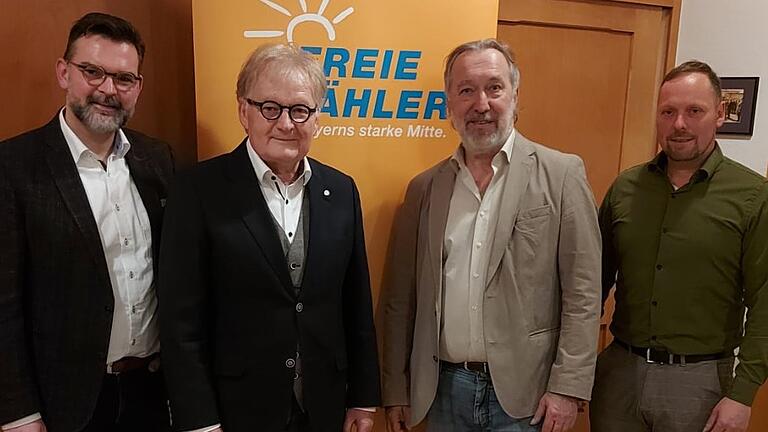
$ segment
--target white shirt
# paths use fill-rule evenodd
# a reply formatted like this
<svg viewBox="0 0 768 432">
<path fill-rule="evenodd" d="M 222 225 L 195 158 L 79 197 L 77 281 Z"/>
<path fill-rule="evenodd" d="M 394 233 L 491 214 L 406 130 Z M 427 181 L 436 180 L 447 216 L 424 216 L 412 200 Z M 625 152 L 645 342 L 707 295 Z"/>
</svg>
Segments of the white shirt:
<svg viewBox="0 0 768 432">
<path fill-rule="evenodd" d="M 114 298 L 113 317 L 107 359 L 107 365 L 126 356 L 143 357 L 159 352 L 160 346 L 157 316 L 157 300 L 154 289 L 151 228 L 148 215 L 129 171 L 125 158 L 131 146 L 122 130 L 118 130 L 113 150 L 107 159 L 105 169 L 94 154 L 88 149 L 67 124 L 62 109 L 59 114 L 60 126 L 83 185 L 100 235 Z M 10 423 L 1 426 L 7 430 L 41 419 L 39 412 Z"/>
<path fill-rule="evenodd" d="M 482 196 L 465 162 L 463 147 L 459 147 L 451 158 L 456 175 L 444 236 L 443 251 L 443 297 L 440 345 L 440 359 L 456 363 L 468 361 L 486 362 L 486 355 L 483 322 L 483 298 L 487 281 L 487 272 L 490 259 L 490 251 L 498 220 L 499 209 L 509 165 L 515 134 L 514 128 L 506 142 L 492 160 L 493 176 L 485 192 Z"/>
<path fill-rule="evenodd" d="M 301 162 L 302 172 L 292 184 L 286 185 L 266 164 L 261 157 L 257 154 L 248 139 L 246 145 L 248 154 L 259 182 L 260 187 L 271 214 L 285 233 L 290 242 L 294 240 L 302 207 L 304 192 L 304 188 L 309 181 L 312 174 L 310 164 L 305 156 Z"/>
</svg>

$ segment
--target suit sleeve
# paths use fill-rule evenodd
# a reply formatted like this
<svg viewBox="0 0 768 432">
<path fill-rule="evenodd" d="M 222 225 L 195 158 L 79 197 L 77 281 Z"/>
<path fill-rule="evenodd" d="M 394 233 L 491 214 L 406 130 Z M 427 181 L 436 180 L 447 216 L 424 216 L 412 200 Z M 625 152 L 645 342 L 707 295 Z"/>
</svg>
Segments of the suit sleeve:
<svg viewBox="0 0 768 432">
<path fill-rule="evenodd" d="M 372 407 L 380 405 L 380 381 L 376 334 L 374 325 L 370 282 L 359 193 L 352 181 L 354 221 L 354 232 L 353 249 L 344 280 L 343 295 L 344 326 L 349 369 L 347 395 L 347 407 Z"/>
<path fill-rule="evenodd" d="M 39 397 L 32 367 L 30 350 L 25 335 L 25 322 L 23 302 L 23 275 L 25 248 L 22 234 L 25 229 L 22 216 L 20 215 L 14 190 L 8 177 L 8 168 L 0 163 L 0 387 L 0 425 L 12 422 L 40 411 Z"/>
<path fill-rule="evenodd" d="M 393 224 L 384 274 L 381 302 L 384 315 L 383 356 L 383 406 L 410 405 L 409 391 L 410 387 L 410 356 L 412 349 L 416 309 L 416 282 L 418 229 L 421 198 L 414 181 L 409 185 L 404 203 L 398 210 Z"/>
<path fill-rule="evenodd" d="M 211 349 L 209 337 L 209 317 L 213 312 L 210 305 L 207 280 L 208 244 L 203 212 L 195 185 L 195 179 L 190 176 L 179 176 L 172 187 L 165 213 L 160 256 L 158 295 L 161 344 L 161 352 L 175 430 L 193 430 L 219 423 L 215 391 L 211 371 Z"/>
<path fill-rule="evenodd" d="M 600 313 L 601 241 L 597 218 L 597 211 L 592 192 L 588 184 L 582 161 L 576 157 L 567 170 L 563 186 L 558 261 L 562 301 L 560 333 L 555 361 L 551 369 L 548 391 L 586 400 L 590 400 L 596 357 Z"/>
</svg>

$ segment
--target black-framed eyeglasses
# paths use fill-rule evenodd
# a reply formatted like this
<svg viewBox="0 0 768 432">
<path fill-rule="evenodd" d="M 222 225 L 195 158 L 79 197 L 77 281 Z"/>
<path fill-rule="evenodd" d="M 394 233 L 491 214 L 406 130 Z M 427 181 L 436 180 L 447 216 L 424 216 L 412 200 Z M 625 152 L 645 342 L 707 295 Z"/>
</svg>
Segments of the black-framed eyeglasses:
<svg viewBox="0 0 768 432">
<path fill-rule="evenodd" d="M 261 102 L 253 100 L 249 98 L 245 98 L 245 101 L 250 105 L 259 108 L 262 115 L 266 120 L 276 120 L 281 116 L 283 111 L 286 109 L 291 120 L 296 123 L 304 123 L 317 111 L 317 107 L 313 108 L 303 104 L 296 104 L 288 106 L 285 106 L 273 101 L 268 100 Z"/>
<path fill-rule="evenodd" d="M 95 86 L 99 86 L 105 81 L 107 77 L 111 77 L 114 85 L 118 90 L 125 91 L 131 90 L 144 78 L 129 72 L 108 72 L 99 66 L 86 63 L 77 63 L 69 61 L 67 62 L 80 70 L 88 84 Z"/>
</svg>

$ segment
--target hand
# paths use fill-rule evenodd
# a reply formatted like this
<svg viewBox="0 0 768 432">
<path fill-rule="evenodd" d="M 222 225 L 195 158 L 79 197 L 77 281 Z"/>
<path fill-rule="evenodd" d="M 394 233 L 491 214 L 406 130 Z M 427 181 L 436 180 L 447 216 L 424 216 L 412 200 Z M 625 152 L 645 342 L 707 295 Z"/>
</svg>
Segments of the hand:
<svg viewBox="0 0 768 432">
<path fill-rule="evenodd" d="M 387 432 L 405 432 L 411 430 L 407 427 L 407 423 L 410 419 L 410 406 L 391 406 L 386 408 Z"/>
<path fill-rule="evenodd" d="M 713 409 L 702 432 L 743 432 L 747 430 L 751 414 L 751 407 L 745 405 L 724 396 L 720 401 Z"/>
<path fill-rule="evenodd" d="M 12 432 L 47 432 L 46 426 L 41 419 L 20 426 L 8 429 L 2 429 L 3 431 Z"/>
<path fill-rule="evenodd" d="M 536 412 L 531 422 L 531 425 L 538 425 L 542 420 L 544 421 L 541 432 L 564 432 L 569 430 L 575 425 L 578 409 L 578 401 L 574 398 L 549 392 L 546 392 L 541 398 Z"/>
<path fill-rule="evenodd" d="M 352 432 L 352 427 L 355 426 L 357 432 L 372 432 L 373 428 L 375 413 L 363 410 L 352 408 L 347 410 L 342 432 Z"/>
</svg>

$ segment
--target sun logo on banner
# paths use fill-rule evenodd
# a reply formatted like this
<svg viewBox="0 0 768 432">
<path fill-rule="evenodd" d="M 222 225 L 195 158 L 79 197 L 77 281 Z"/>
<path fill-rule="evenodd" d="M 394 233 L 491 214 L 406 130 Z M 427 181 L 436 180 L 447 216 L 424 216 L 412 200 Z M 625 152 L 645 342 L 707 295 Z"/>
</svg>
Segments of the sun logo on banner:
<svg viewBox="0 0 768 432">
<path fill-rule="evenodd" d="M 279 30 L 248 30 L 244 31 L 244 38 L 267 38 L 278 37 L 286 35 L 288 43 L 293 43 L 293 36 L 295 28 L 300 24 L 307 22 L 312 22 L 320 24 L 326 30 L 329 41 L 334 41 L 336 37 L 336 33 L 334 25 L 340 23 L 351 14 L 355 11 L 353 7 L 348 7 L 330 20 L 323 15 L 330 1 L 331 0 L 323 0 L 317 12 L 309 12 L 307 7 L 306 0 L 299 0 L 299 4 L 303 13 L 295 16 L 287 9 L 279 4 L 269 0 L 259 0 L 264 4 L 286 16 L 291 18 L 287 26 L 285 31 Z"/>
</svg>

